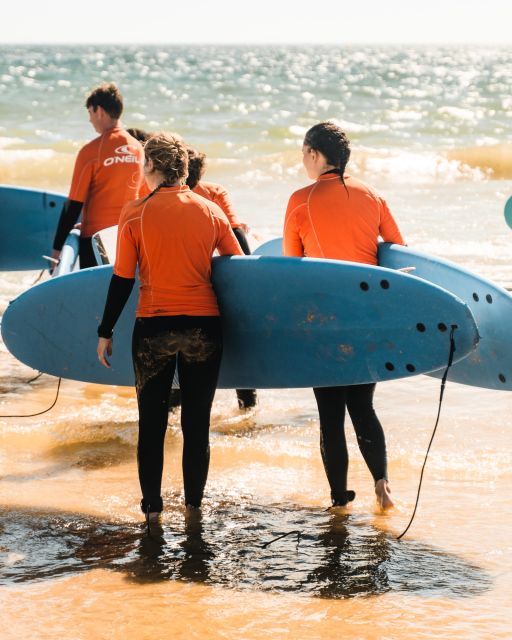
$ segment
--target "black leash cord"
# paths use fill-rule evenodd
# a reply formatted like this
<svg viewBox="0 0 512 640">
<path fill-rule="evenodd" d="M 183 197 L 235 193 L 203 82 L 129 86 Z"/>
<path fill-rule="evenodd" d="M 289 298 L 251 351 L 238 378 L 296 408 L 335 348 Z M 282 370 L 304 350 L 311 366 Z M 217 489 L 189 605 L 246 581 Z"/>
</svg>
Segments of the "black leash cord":
<svg viewBox="0 0 512 640">
<path fill-rule="evenodd" d="M 261 548 L 266 548 L 275 542 L 288 536 L 292 535 L 296 535 L 297 537 L 297 547 L 300 543 L 301 531 L 297 530 L 293 530 L 286 533 L 282 534 L 271 540 L 261 545 Z"/>
<path fill-rule="evenodd" d="M 43 372 L 39 372 L 36 376 L 26 381 L 25 380 L 25 384 L 30 384 L 40 378 L 43 374 Z"/>
<path fill-rule="evenodd" d="M 438 410 L 437 418 L 435 424 L 426 453 L 421 471 L 416 500 L 413 512 L 409 522 L 405 530 L 395 539 L 399 540 L 406 534 L 412 524 L 417 510 L 424 472 L 426 465 L 430 449 L 438 426 L 445 387 L 448 373 L 451 366 L 452 366 L 455 349 L 454 332 L 457 328 L 457 325 L 452 325 L 450 333 L 450 352 L 447 366 L 442 378 Z"/>
<path fill-rule="evenodd" d="M 41 270 L 37 278 L 33 281 L 31 286 L 33 286 L 39 282 L 44 274 L 46 270 L 46 268 Z"/>
<path fill-rule="evenodd" d="M 35 417 L 43 414 L 50 411 L 54 407 L 58 400 L 59 394 L 62 378 L 59 377 L 58 382 L 56 394 L 55 398 L 51 406 L 44 410 L 33 414 L 19 415 L 0 415 L 0 418 L 22 418 Z"/>
</svg>

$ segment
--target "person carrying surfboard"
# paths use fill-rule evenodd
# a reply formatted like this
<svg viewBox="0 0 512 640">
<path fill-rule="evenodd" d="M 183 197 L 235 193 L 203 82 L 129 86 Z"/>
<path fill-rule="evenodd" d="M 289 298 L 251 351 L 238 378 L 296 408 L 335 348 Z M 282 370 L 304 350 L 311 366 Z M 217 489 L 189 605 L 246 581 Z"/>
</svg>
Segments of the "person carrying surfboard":
<svg viewBox="0 0 512 640">
<path fill-rule="evenodd" d="M 333 122 L 322 122 L 307 130 L 302 149 L 304 166 L 308 176 L 314 183 L 293 193 L 289 200 L 284 222 L 283 255 L 288 256 L 336 259 L 376 265 L 379 236 L 390 243 L 405 244 L 399 229 L 385 201 L 372 189 L 344 172 L 350 156 L 350 143 L 342 129 Z M 320 422 L 320 446 L 322 459 L 330 487 L 333 506 L 344 506 L 355 498 L 355 492 L 347 489 L 348 453 L 344 430 L 345 411 L 349 412 L 356 433 L 359 448 L 374 479 L 377 500 L 382 510 L 393 507 L 387 473 L 387 458 L 384 432 L 373 407 L 375 384 L 359 385 L 314 388 Z"/>
<path fill-rule="evenodd" d="M 200 152 L 189 146 L 188 148 L 189 162 L 189 174 L 186 183 L 193 192 L 217 204 L 222 210 L 228 219 L 233 232 L 245 254 L 250 256 L 251 252 L 246 234 L 248 233 L 249 227 L 238 219 L 228 192 L 222 185 L 215 183 L 205 181 L 202 179 L 205 171 L 205 165 L 206 157 L 204 153 Z M 257 403 L 257 397 L 256 390 L 252 389 L 236 389 L 238 403 L 240 410 L 253 408 Z"/>
<path fill-rule="evenodd" d="M 97 231 L 117 224 L 123 206 L 129 201 L 139 197 L 139 190 L 144 182 L 142 163 L 144 156 L 141 144 L 121 127 L 120 119 L 123 109 L 123 99 L 115 84 L 102 84 L 93 90 L 86 100 L 86 106 L 91 124 L 99 136 L 84 146 L 79 152 L 75 162 L 71 186 L 68 197 L 63 206 L 53 243 L 52 259 L 59 260 L 61 251 L 67 236 L 82 213 L 79 247 L 80 269 L 97 265 L 92 246 L 92 237 Z"/>
<path fill-rule="evenodd" d="M 123 210 L 119 223 L 116 259 L 101 324 L 98 329 L 98 358 L 103 365 L 110 366 L 104 354 L 111 355 L 113 329 L 132 290 L 137 266 L 140 284 L 132 348 L 139 413 L 138 466 L 142 495 L 141 508 L 149 522 L 157 519 L 163 508 L 161 493 L 164 442 L 167 425 L 169 396 L 176 365 L 178 369 L 182 396 L 181 425 L 183 433 L 183 472 L 185 503 L 190 508 L 200 507 L 207 478 L 210 457 L 209 438 L 210 413 L 216 387 L 222 352 L 222 335 L 217 300 L 210 280 L 212 255 L 216 248 L 221 255 L 244 255 L 223 212 L 216 204 L 193 193 L 185 183 L 188 172 L 188 155 L 185 143 L 176 135 L 162 133 L 152 135 L 145 145 L 145 179 L 151 191 L 146 197 L 127 204 Z"/>
</svg>

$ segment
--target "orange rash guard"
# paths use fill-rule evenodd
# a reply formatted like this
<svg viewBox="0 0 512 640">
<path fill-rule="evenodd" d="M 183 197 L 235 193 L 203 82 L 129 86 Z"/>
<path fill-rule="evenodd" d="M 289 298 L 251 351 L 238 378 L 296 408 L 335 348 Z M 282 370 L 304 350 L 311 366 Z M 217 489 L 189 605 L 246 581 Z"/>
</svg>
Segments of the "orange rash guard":
<svg viewBox="0 0 512 640">
<path fill-rule="evenodd" d="M 215 316 L 219 315 L 217 300 L 210 280 L 212 255 L 216 248 L 221 255 L 244 255 L 223 213 L 218 206 L 191 192 L 188 186 L 163 187 L 150 198 L 128 203 L 123 209 L 119 223 L 116 260 L 113 273 L 124 278 L 134 278 L 137 264 L 139 268 L 140 292 L 136 316 L 145 317 L 166 315 Z"/>
<path fill-rule="evenodd" d="M 385 201 L 371 189 L 355 178 L 348 176 L 343 176 L 349 193 L 347 194 L 338 174 L 328 173 L 320 176 L 315 183 L 293 193 L 289 201 L 285 219 L 283 245 L 284 256 L 328 258 L 376 265 L 379 235 L 385 241 L 401 244 L 406 244 Z"/>
<path fill-rule="evenodd" d="M 229 221 L 232 228 L 237 228 L 241 226 L 241 224 L 234 210 L 231 200 L 227 191 L 223 186 L 215 183 L 199 181 L 192 191 L 213 202 L 219 206 L 225 214 Z"/>
<path fill-rule="evenodd" d="M 144 153 L 141 144 L 121 128 L 117 127 L 106 132 L 83 147 L 78 154 L 75 164 L 69 196 L 69 200 L 83 202 L 81 233 L 82 237 L 89 237 L 100 230 L 117 224 L 122 208 L 126 203 L 139 197 L 139 190 L 144 181 L 143 172 Z"/>
</svg>

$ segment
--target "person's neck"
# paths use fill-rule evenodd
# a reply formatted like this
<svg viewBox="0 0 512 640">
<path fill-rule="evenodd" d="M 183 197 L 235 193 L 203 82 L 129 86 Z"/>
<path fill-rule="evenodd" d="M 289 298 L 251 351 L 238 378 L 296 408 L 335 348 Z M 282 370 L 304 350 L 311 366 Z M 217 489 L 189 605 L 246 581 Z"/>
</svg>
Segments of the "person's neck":
<svg viewBox="0 0 512 640">
<path fill-rule="evenodd" d="M 118 119 L 114 120 L 114 119 L 109 120 L 109 121 L 102 124 L 100 134 L 102 135 L 105 133 L 121 126 L 120 120 Z"/>
<path fill-rule="evenodd" d="M 163 174 L 159 172 L 154 172 L 146 176 L 146 182 L 150 190 L 152 191 L 154 190 L 165 182 L 165 178 Z M 175 182 L 173 183 L 165 184 L 166 187 L 173 187 L 180 186 L 180 182 Z"/>
</svg>

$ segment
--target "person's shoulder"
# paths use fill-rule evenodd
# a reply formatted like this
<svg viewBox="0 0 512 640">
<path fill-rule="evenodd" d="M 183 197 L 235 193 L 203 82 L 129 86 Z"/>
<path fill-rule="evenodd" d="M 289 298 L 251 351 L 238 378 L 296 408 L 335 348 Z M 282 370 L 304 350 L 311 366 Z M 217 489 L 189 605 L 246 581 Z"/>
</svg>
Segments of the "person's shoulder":
<svg viewBox="0 0 512 640">
<path fill-rule="evenodd" d="M 119 224 L 127 222 L 131 219 L 138 217 L 141 213 L 146 201 L 146 197 L 145 197 L 134 200 L 128 201 L 123 207 L 120 216 L 119 220 Z"/>
<path fill-rule="evenodd" d="M 205 190 L 213 193 L 217 193 L 226 192 L 227 190 L 223 185 L 213 182 L 205 181 L 201 180 L 198 184 Z"/>
<path fill-rule="evenodd" d="M 293 192 L 289 199 L 289 207 L 297 207 L 301 205 L 306 203 L 311 192 L 317 183 L 315 182 Z"/>
<path fill-rule="evenodd" d="M 100 148 L 102 136 L 98 136 L 82 146 L 78 153 L 79 158 L 84 158 L 95 157 L 99 148 Z"/>
<path fill-rule="evenodd" d="M 143 147 L 140 141 L 129 133 L 126 129 L 118 129 L 117 134 L 118 138 L 126 142 L 130 147 L 134 147 L 139 150 L 143 151 Z"/>
<path fill-rule="evenodd" d="M 216 200 L 214 199 L 228 194 L 227 189 L 222 185 L 217 183 L 206 181 L 201 180 L 195 187 L 198 188 L 198 192 L 211 200 Z"/>
<path fill-rule="evenodd" d="M 368 194 L 376 199 L 381 199 L 377 191 L 372 187 L 361 180 L 350 175 L 345 175 L 344 177 L 347 188 L 351 190 L 362 192 Z"/>
<path fill-rule="evenodd" d="M 228 220 L 226 215 L 220 206 L 214 202 L 211 198 L 197 193 L 191 190 L 191 195 L 194 202 L 198 204 L 204 211 L 213 217 L 227 222 Z"/>
</svg>

